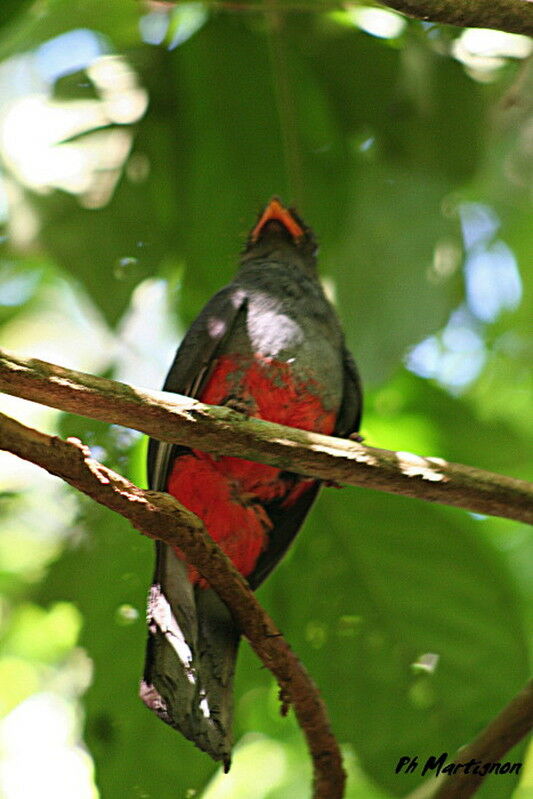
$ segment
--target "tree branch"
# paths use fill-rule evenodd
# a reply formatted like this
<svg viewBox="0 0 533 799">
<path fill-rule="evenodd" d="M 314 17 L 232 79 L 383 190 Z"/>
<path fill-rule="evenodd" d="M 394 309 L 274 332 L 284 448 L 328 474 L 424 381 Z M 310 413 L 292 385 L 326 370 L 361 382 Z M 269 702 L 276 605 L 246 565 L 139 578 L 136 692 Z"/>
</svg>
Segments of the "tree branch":
<svg viewBox="0 0 533 799">
<path fill-rule="evenodd" d="M 526 35 L 533 35 L 533 0 L 466 0 L 382 0 L 380 5 L 394 9 L 406 15 L 423 21 L 439 23 L 462 27 L 489 28 Z M 271 0 L 267 3 L 250 0 L 202 0 L 202 5 L 234 11 L 242 11 L 259 13 L 277 11 L 287 13 L 296 12 L 324 12 L 339 9 L 345 5 L 341 2 L 322 0 L 293 0 Z M 178 0 L 177 5 L 187 0 Z"/>
<path fill-rule="evenodd" d="M 503 755 L 529 733 L 533 726 L 533 680 L 530 680 L 526 685 L 487 726 L 476 738 L 473 742 L 459 749 L 454 758 L 454 762 L 481 761 L 481 764 L 498 762 Z M 466 799 L 477 791 L 486 775 L 462 773 L 459 771 L 441 784 L 432 799 Z"/>
<path fill-rule="evenodd" d="M 314 799 L 338 799 L 342 798 L 345 779 L 339 747 L 330 729 L 326 708 L 314 683 L 260 604 L 244 579 L 206 531 L 200 520 L 170 495 L 141 489 L 92 458 L 89 449 L 74 437 L 64 440 L 27 427 L 0 413 L 0 447 L 40 466 L 98 502 L 125 517 L 142 534 L 180 548 L 229 607 L 238 626 L 264 664 L 274 675 L 280 685 L 284 708 L 288 702 L 293 705 L 298 721 L 306 737 L 314 767 Z"/>
<path fill-rule="evenodd" d="M 456 764 L 470 765 L 468 773 L 460 768 L 453 775 L 440 774 L 436 780 L 432 778 L 410 794 L 406 799 L 467 799 L 479 789 L 487 774 L 472 772 L 476 765 L 481 772 L 485 764 L 498 763 L 505 754 L 531 731 L 533 724 L 533 680 L 530 680 L 525 686 L 479 734 L 471 743 L 459 749 L 455 755 L 449 762 Z"/>
<path fill-rule="evenodd" d="M 460 0 L 385 0 L 382 4 L 410 16 L 421 20 L 447 24 L 461 27 L 488 28 L 527 35 L 533 35 L 533 3 L 529 0 Z"/>
<path fill-rule="evenodd" d="M 470 511 L 533 523 L 533 484 L 435 458 L 368 447 L 356 442 L 317 434 L 247 417 L 228 408 L 210 406 L 180 395 L 150 391 L 68 369 L 42 361 L 9 354 L 0 350 L 0 390 L 4 392 L 69 412 L 133 428 L 161 440 L 193 447 L 205 451 L 245 458 L 324 480 L 371 488 L 463 508 Z"/>
</svg>

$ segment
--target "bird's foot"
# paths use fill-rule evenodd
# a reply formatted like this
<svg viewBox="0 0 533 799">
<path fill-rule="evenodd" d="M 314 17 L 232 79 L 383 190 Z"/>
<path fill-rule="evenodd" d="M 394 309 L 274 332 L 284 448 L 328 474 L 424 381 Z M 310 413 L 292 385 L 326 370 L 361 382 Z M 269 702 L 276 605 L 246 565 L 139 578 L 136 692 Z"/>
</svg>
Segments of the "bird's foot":
<svg viewBox="0 0 533 799">
<path fill-rule="evenodd" d="M 290 709 L 291 701 L 289 694 L 286 688 L 280 687 L 279 695 L 279 699 L 281 704 L 280 709 L 280 714 L 282 717 L 286 717 Z"/>
</svg>

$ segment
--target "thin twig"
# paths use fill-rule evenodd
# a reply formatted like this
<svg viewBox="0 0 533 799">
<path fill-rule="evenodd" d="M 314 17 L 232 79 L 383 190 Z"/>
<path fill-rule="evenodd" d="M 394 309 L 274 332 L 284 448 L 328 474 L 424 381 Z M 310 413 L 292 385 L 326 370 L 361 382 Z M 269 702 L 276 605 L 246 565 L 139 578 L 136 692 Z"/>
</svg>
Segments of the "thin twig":
<svg viewBox="0 0 533 799">
<path fill-rule="evenodd" d="M 454 764 L 454 774 L 441 774 L 431 782 L 427 782 L 411 793 L 406 799 L 467 799 L 479 789 L 486 776 L 493 773 L 491 766 L 498 763 L 509 750 L 529 734 L 533 726 L 533 680 L 530 680 L 525 686 L 481 732 L 471 743 L 459 749 L 455 755 L 449 762 Z"/>
<path fill-rule="evenodd" d="M 314 799 L 338 799 L 342 798 L 345 779 L 339 747 L 331 731 L 325 706 L 315 685 L 272 621 L 260 605 L 244 579 L 206 531 L 200 520 L 168 494 L 143 490 L 92 458 L 89 449 L 77 439 L 71 437 L 65 441 L 25 426 L 0 413 L 0 447 L 40 466 L 98 502 L 128 519 L 135 528 L 145 535 L 179 547 L 229 607 L 237 624 L 258 656 L 279 682 L 283 697 L 284 707 L 289 699 L 307 741 L 314 765 Z"/>
<path fill-rule="evenodd" d="M 39 360 L 25 358 L 0 351 L 0 391 L 73 413 L 135 429 L 161 440 L 186 445 L 205 451 L 245 458 L 324 480 L 371 488 L 463 508 L 470 511 L 533 523 L 533 484 L 528 482 L 449 462 L 443 459 L 368 447 L 356 442 L 317 434 L 250 418 L 228 408 L 210 406 L 180 395 L 150 391 L 68 369 Z"/>
</svg>

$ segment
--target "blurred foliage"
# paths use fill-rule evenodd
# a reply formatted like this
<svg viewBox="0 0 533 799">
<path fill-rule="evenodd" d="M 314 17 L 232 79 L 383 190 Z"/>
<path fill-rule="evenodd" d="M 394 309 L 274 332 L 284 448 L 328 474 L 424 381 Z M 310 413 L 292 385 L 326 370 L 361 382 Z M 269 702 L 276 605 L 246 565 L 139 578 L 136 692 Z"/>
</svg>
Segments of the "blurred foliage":
<svg viewBox="0 0 533 799">
<path fill-rule="evenodd" d="M 531 344 L 532 276 L 525 269 L 533 244 L 530 220 L 531 63 L 511 59 L 466 61 L 455 56 L 462 31 L 393 18 L 399 30 L 389 38 L 370 35 L 349 11 L 284 16 L 209 11 L 198 5 L 132 4 L 108 0 L 105 13 L 95 0 L 46 0 L 26 6 L 11 3 L 0 28 L 1 166 L 6 209 L 0 272 L 0 336 L 3 344 L 41 357 L 158 388 L 180 334 L 213 292 L 233 276 L 238 251 L 259 207 L 274 193 L 296 204 L 321 241 L 321 269 L 368 387 L 363 431 L 369 444 L 441 457 L 516 476 L 531 477 Z M 319 684 L 347 759 L 349 799 L 403 795 L 420 784 L 420 776 L 393 773 L 400 756 L 450 754 L 474 736 L 519 688 L 527 676 L 527 635 L 532 583 L 527 530 L 518 524 L 368 491 L 325 490 L 297 543 L 258 595 Z M 310 765 L 294 718 L 281 719 L 273 680 L 243 644 L 237 674 L 234 765 L 229 776 L 219 774 L 209 759 L 146 711 L 136 696 L 144 655 L 144 603 L 152 569 L 152 546 L 119 518 L 9 459 L 1 462 L 0 556 L 1 610 L 0 702 L 8 722 L 29 697 L 55 693 L 77 707 L 82 694 L 86 743 L 95 762 L 95 780 L 101 797 L 297 799 L 309 796 Z M 2 407 L 40 427 L 81 438 L 106 463 L 141 483 L 145 441 L 121 428 L 13 402 Z M 467 260 L 497 243 L 503 243 L 521 268 L 521 296 L 489 317 L 473 311 Z M 410 349 L 427 340 L 462 371 L 461 381 L 436 363 L 415 375 L 403 365 Z M 514 778 L 492 777 L 478 795 L 503 799 L 517 786 Z M 15 136 L 8 124 L 22 99 L 42 97 Z M 66 766 L 56 766 L 54 796 L 94 796 L 90 789 L 66 789 Z M 428 652 L 440 656 L 435 672 L 413 667 Z M 10 799 L 25 795 L 8 786 L 0 766 L 0 790 Z M 474 337 L 481 358 L 475 370 L 467 344 Z M 56 115 L 82 112 L 91 114 L 73 125 Z M 496 271 L 483 287 L 493 303 Z M 28 176 L 23 167 L 37 152 L 36 171 Z M 117 106 L 110 89 L 124 92 Z M 55 39 L 81 31 L 82 39 Z"/>
</svg>

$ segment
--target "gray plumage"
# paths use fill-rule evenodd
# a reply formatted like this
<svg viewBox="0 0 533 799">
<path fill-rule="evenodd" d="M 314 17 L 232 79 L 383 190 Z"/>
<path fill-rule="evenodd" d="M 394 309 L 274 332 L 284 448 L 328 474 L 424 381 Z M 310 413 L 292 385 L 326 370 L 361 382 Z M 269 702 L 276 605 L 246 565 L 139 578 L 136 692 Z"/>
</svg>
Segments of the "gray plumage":
<svg viewBox="0 0 533 799">
<path fill-rule="evenodd" d="M 268 363 L 268 358 L 289 365 L 293 381 L 316 395 L 325 411 L 336 414 L 335 435 L 347 436 L 358 429 L 361 411 L 361 388 L 355 365 L 346 348 L 340 324 L 317 279 L 314 238 L 311 231 L 290 211 L 296 229 L 300 226 L 303 235 L 297 236 L 276 218 L 257 225 L 242 258 L 241 267 L 233 282 L 217 293 L 207 304 L 182 341 L 164 386 L 164 390 L 200 398 L 219 357 L 223 355 L 237 355 L 244 371 L 258 356 Z M 141 687 L 141 699 L 164 720 L 229 769 L 232 743 L 232 685 L 239 633 L 226 606 L 211 589 L 191 584 L 184 562 L 165 543 L 156 543 L 156 568 L 148 606 L 149 635 L 145 671 Z M 255 589 L 272 570 L 294 538 L 318 492 L 320 482 L 284 472 L 288 492 L 301 484 L 304 489 L 290 507 L 283 507 L 283 497 L 261 503 L 271 521 L 268 542 L 247 580 Z M 188 449 L 150 440 L 148 464 L 150 488 L 166 491 L 168 478 L 176 459 L 192 451 Z M 239 395 L 226 398 L 228 403 L 250 402 L 250 398 Z M 235 386 L 241 385 L 238 370 L 232 376 Z"/>
</svg>

